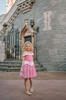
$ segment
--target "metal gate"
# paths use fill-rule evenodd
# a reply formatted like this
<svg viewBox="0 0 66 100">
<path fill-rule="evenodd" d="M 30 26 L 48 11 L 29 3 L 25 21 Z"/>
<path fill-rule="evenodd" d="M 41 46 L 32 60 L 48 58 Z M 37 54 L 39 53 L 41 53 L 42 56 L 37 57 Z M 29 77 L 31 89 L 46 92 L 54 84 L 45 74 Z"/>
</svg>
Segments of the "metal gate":
<svg viewBox="0 0 66 100">
<path fill-rule="evenodd" d="M 8 33 L 6 37 L 6 51 L 7 59 L 19 59 L 19 48 L 20 50 L 19 41 L 19 30 L 17 28 L 15 31 L 14 26 L 14 24 L 12 24 L 12 27 L 10 31 L 8 31 Z"/>
</svg>

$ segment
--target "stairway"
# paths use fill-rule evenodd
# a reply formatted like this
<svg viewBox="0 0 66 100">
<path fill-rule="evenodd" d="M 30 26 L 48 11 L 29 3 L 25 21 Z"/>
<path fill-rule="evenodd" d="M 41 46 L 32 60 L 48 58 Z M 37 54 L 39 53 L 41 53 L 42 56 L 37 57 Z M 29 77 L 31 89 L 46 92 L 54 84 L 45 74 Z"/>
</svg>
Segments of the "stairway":
<svg viewBox="0 0 66 100">
<path fill-rule="evenodd" d="M 0 71 L 9 72 L 19 72 L 22 64 L 22 60 L 16 59 L 7 59 L 2 62 L 0 62 Z M 43 65 L 41 65 L 36 61 L 34 61 L 35 67 L 37 72 L 42 71 L 44 71 L 44 68 L 41 66 Z"/>
</svg>

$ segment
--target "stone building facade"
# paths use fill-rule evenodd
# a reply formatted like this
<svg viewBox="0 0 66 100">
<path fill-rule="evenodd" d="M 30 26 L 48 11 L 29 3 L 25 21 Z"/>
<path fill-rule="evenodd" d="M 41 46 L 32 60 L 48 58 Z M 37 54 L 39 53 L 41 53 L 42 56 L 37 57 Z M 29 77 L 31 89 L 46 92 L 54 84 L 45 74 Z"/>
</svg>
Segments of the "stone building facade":
<svg viewBox="0 0 66 100">
<path fill-rule="evenodd" d="M 27 34 L 27 41 L 28 39 L 30 42 L 30 38 L 34 46 L 34 49 L 35 59 L 42 64 L 44 68 L 46 68 L 47 71 L 66 71 L 66 0 L 17 0 L 12 7 L 8 13 L 5 17 L 5 18 L 0 26 L 0 40 L 3 41 L 4 33 L 4 31 L 2 26 L 4 22 L 7 22 L 8 26 L 5 35 L 6 33 L 6 38 L 8 50 L 10 47 L 10 49 L 9 53 L 13 53 L 14 57 L 18 58 L 21 59 L 22 52 L 22 48 L 24 43 L 26 39 L 26 37 L 24 41 L 25 34 Z M 34 28 L 31 28 L 31 24 L 30 23 L 32 19 L 34 22 Z M 25 20 L 26 16 L 28 18 L 28 22 L 26 26 L 24 19 Z M 13 48 L 17 48 L 16 53 L 15 55 L 15 49 Z M 28 35 L 29 33 L 32 35 Z M 9 54 L 8 57 L 9 59 Z M 32 37 L 29 37 L 30 36 Z M 15 44 L 16 43 L 18 44 Z"/>
</svg>

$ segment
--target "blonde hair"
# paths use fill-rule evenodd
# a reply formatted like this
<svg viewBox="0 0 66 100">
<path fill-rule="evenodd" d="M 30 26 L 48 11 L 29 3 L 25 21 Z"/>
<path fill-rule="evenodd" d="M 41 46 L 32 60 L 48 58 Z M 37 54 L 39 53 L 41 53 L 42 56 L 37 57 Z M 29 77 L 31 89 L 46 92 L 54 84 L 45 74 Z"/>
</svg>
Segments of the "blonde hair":
<svg viewBox="0 0 66 100">
<path fill-rule="evenodd" d="M 27 44 L 30 44 L 31 48 L 31 52 L 35 51 L 34 50 L 34 47 L 32 43 L 28 41 L 26 42 L 25 43 L 23 47 L 23 53 L 26 49 L 25 48 Z"/>
</svg>

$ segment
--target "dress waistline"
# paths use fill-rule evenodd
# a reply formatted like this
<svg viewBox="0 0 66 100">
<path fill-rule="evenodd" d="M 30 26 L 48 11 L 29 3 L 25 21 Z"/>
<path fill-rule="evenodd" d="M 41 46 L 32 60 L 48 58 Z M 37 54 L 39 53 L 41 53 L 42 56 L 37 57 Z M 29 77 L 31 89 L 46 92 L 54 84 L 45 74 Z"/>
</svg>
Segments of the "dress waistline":
<svg viewBox="0 0 66 100">
<path fill-rule="evenodd" d="M 29 62 L 30 61 L 24 61 L 24 65 L 27 64 L 29 64 L 31 66 L 35 63 L 33 61 Z"/>
</svg>

